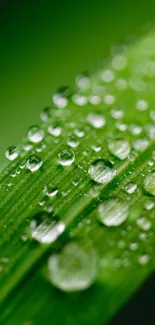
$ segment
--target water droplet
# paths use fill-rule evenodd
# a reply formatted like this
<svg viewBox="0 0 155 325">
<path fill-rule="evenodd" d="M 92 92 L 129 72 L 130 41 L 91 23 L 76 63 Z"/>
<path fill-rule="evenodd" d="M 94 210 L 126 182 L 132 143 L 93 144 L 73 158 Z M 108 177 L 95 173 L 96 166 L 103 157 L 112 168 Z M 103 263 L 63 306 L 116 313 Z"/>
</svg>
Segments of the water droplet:
<svg viewBox="0 0 155 325">
<path fill-rule="evenodd" d="M 68 104 L 68 100 L 71 95 L 71 92 L 69 87 L 61 87 L 61 88 L 57 90 L 55 94 L 53 96 L 53 101 L 55 105 L 59 108 L 65 108 Z"/>
<path fill-rule="evenodd" d="M 116 100 L 114 96 L 109 94 L 110 95 L 106 95 L 104 98 L 104 100 L 105 104 L 110 105 L 114 104 Z"/>
<path fill-rule="evenodd" d="M 67 292 L 84 290 L 91 286 L 95 279 L 97 273 L 98 265 L 98 258 L 95 250 L 91 247 L 81 245 L 78 243 L 74 242 L 66 245 L 63 249 L 59 254 L 53 255 L 49 258 L 48 263 L 49 277 L 52 284 L 58 288 L 62 290 Z"/>
<path fill-rule="evenodd" d="M 103 159 L 98 159 L 97 161 L 96 159 L 90 167 L 88 171 L 88 172 L 91 177 L 95 182 L 104 184 L 107 183 L 112 180 L 113 177 L 115 176 L 116 172 L 111 162 Z"/>
<path fill-rule="evenodd" d="M 144 204 L 146 210 L 149 211 L 153 209 L 155 205 L 155 203 L 152 201 L 149 200 L 145 202 L 145 206 Z"/>
<path fill-rule="evenodd" d="M 128 217 L 129 213 L 129 209 L 127 203 L 121 200 L 115 199 L 111 199 L 106 201 L 101 204 L 100 205 L 98 209 L 98 220 L 103 224 L 108 227 L 114 226 L 115 227 L 120 225 L 125 222 Z"/>
<path fill-rule="evenodd" d="M 29 157 L 26 162 L 26 166 L 30 171 L 34 172 L 38 170 L 42 165 L 43 163 L 40 158 L 41 157 L 35 156 L 37 155 L 33 155 Z"/>
<path fill-rule="evenodd" d="M 137 220 L 137 224 L 139 228 L 145 231 L 148 231 L 151 227 L 152 226 L 151 221 L 147 220 L 146 217 L 142 217 L 138 219 Z"/>
<path fill-rule="evenodd" d="M 40 117 L 43 122 L 49 121 L 48 120 L 50 119 L 51 115 L 52 108 L 51 107 L 47 107 L 41 112 Z"/>
<path fill-rule="evenodd" d="M 142 127 L 136 124 L 131 124 L 129 130 L 130 128 L 131 133 L 134 135 L 139 135 L 142 131 Z"/>
<path fill-rule="evenodd" d="M 101 128 L 105 125 L 106 121 L 105 123 L 105 118 L 101 115 L 100 114 L 90 113 L 87 118 L 87 120 L 91 126 L 94 126 L 92 127 L 99 129 L 97 128 Z"/>
<path fill-rule="evenodd" d="M 76 137 L 72 135 L 72 136 L 69 137 L 67 144 L 71 147 L 73 147 L 73 148 L 78 146 L 79 145 L 79 141 Z"/>
<path fill-rule="evenodd" d="M 92 145 L 92 149 L 96 152 L 99 152 L 101 149 L 102 148 L 98 145 Z"/>
<path fill-rule="evenodd" d="M 148 175 L 145 177 L 143 185 L 144 186 L 144 190 L 149 194 L 155 196 L 155 171 L 152 172 Z"/>
<path fill-rule="evenodd" d="M 149 141 L 146 139 L 135 139 L 133 142 L 133 146 L 135 150 L 140 152 L 145 150 L 148 146 L 149 145 Z"/>
<path fill-rule="evenodd" d="M 72 98 L 75 103 L 80 106 L 83 106 L 87 104 L 88 100 L 86 96 L 78 94 L 75 94 L 75 96 L 74 94 Z"/>
<path fill-rule="evenodd" d="M 44 212 L 37 215 L 32 219 L 30 223 L 30 227 L 31 237 L 40 243 L 45 244 L 50 244 L 54 242 L 64 231 L 65 229 L 65 225 L 63 221 L 59 221 L 55 219 L 52 219 L 52 217 L 46 213 L 45 214 Z"/>
<path fill-rule="evenodd" d="M 129 194 L 133 194 L 137 188 L 137 184 L 131 183 L 127 184 L 127 186 L 125 188 L 125 192 Z"/>
<path fill-rule="evenodd" d="M 87 73 L 83 73 L 83 74 L 77 76 L 76 81 L 77 86 L 82 90 L 87 90 L 90 86 L 90 79 Z"/>
<path fill-rule="evenodd" d="M 85 133 L 82 129 L 78 128 L 79 129 L 75 129 L 74 132 L 76 136 L 80 138 L 84 137 Z"/>
<path fill-rule="evenodd" d="M 93 105 L 97 105 L 101 102 L 101 98 L 100 97 L 96 95 L 91 95 L 93 96 L 89 96 L 89 102 Z"/>
<path fill-rule="evenodd" d="M 75 159 L 75 155 L 73 151 L 74 150 L 72 150 L 69 148 L 64 148 L 58 155 L 58 160 L 60 164 L 64 166 L 68 166 L 72 164 L 73 163 Z"/>
<path fill-rule="evenodd" d="M 33 148 L 32 144 L 27 143 L 27 144 L 24 145 L 24 149 L 27 153 L 29 151 Z"/>
<path fill-rule="evenodd" d="M 44 137 L 44 131 L 42 129 L 41 130 L 39 126 L 32 126 L 28 131 L 28 137 L 29 141 L 31 141 L 33 143 L 38 143 L 42 141 Z"/>
<path fill-rule="evenodd" d="M 121 91 L 122 89 L 122 91 L 126 89 L 127 87 L 127 81 L 123 79 L 117 79 L 116 82 L 116 88 Z"/>
<path fill-rule="evenodd" d="M 131 243 L 129 247 L 131 251 L 136 251 L 138 248 L 138 244 L 136 243 Z"/>
<path fill-rule="evenodd" d="M 145 255 L 140 256 L 138 260 L 138 262 L 140 265 L 144 265 L 148 264 L 148 263 L 150 259 L 149 255 L 145 254 Z"/>
<path fill-rule="evenodd" d="M 48 126 L 48 132 L 52 135 L 56 137 L 60 136 L 62 132 L 62 128 L 59 124 L 55 123 L 52 125 Z"/>
<path fill-rule="evenodd" d="M 139 100 L 136 105 L 136 107 L 139 111 L 143 111 L 147 109 L 148 107 L 148 102 L 144 100 Z"/>
<path fill-rule="evenodd" d="M 155 140 L 155 125 L 153 124 L 148 124 L 150 125 L 147 125 L 146 129 L 148 136 L 149 134 L 150 139 L 151 139 Z"/>
<path fill-rule="evenodd" d="M 115 76 L 113 71 L 111 70 L 106 70 L 100 73 L 100 75 L 101 80 L 102 80 L 107 83 L 110 83 L 114 80 Z"/>
<path fill-rule="evenodd" d="M 112 63 L 112 65 L 115 70 L 121 70 L 125 68 L 127 64 L 127 61 L 125 56 L 121 55 L 117 55 L 113 58 Z"/>
<path fill-rule="evenodd" d="M 17 147 L 15 146 L 11 146 L 6 150 L 5 154 L 6 158 L 10 160 L 11 161 L 15 160 L 19 155 L 19 151 Z"/>
<path fill-rule="evenodd" d="M 51 197 L 53 197 L 57 195 L 58 191 L 58 189 L 57 188 L 52 186 L 53 185 L 46 185 L 44 188 L 44 192 L 46 196 Z"/>
<path fill-rule="evenodd" d="M 119 119 L 123 117 L 124 116 L 124 112 L 122 110 L 116 109 L 112 109 L 111 112 L 111 116 L 115 119 Z"/>
<path fill-rule="evenodd" d="M 118 140 L 110 142 L 108 146 L 109 150 L 113 155 L 121 160 L 123 160 L 127 158 L 130 152 L 130 146 L 128 142 L 124 140 Z"/>
</svg>

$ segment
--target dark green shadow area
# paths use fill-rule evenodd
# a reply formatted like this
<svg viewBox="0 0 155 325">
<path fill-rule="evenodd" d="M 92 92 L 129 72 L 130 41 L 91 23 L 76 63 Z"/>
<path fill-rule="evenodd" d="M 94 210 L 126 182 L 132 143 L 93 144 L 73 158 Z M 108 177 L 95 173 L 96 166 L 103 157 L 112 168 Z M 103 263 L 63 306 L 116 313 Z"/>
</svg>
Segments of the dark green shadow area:
<svg viewBox="0 0 155 325">
<path fill-rule="evenodd" d="M 154 20 L 154 13 L 155 5 L 154 1 L 139 1 L 122 2 L 122 0 L 105 2 L 105 1 L 54 1 L 45 0 L 37 1 L 16 1 L 6 0 L 0 3 L 0 72 L 1 76 L 0 81 L 0 137 L 1 141 L 0 164 L 5 160 L 4 156 L 5 148 L 9 145 L 18 143 L 30 125 L 39 122 L 39 114 L 42 108 L 52 103 L 52 94 L 58 86 L 67 84 L 73 85 L 75 75 L 79 72 L 92 67 L 104 57 L 110 53 L 110 47 L 115 43 L 124 42 L 128 36 L 133 35 L 139 36 L 142 26 L 148 22 Z"/>
</svg>

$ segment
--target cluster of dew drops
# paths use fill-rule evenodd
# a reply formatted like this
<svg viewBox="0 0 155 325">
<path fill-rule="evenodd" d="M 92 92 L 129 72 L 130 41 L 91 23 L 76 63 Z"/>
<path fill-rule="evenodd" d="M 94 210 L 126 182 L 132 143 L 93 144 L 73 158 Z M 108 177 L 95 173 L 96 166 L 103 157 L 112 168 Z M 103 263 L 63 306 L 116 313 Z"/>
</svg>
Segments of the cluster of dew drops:
<svg viewBox="0 0 155 325">
<path fill-rule="evenodd" d="M 43 165 L 43 161 L 39 155 L 46 147 L 46 141 L 47 134 L 55 139 L 55 144 L 59 144 L 59 139 L 63 134 L 63 123 L 57 119 L 51 122 L 53 112 L 58 112 L 57 116 L 61 117 L 68 108 L 75 104 L 82 116 L 85 107 L 90 108 L 84 122 L 96 133 L 96 143 L 91 144 L 91 148 L 98 157 L 88 164 L 87 175 L 95 184 L 108 184 L 117 174 L 117 166 L 136 159 L 155 139 L 155 109 L 148 99 L 150 94 L 153 90 L 155 77 L 155 54 L 152 50 L 152 39 L 147 39 L 138 46 L 133 58 L 129 56 L 126 46 L 119 46 L 112 49 L 112 56 L 105 70 L 105 64 L 91 76 L 87 73 L 79 75 L 76 79 L 76 91 L 72 92 L 68 87 L 60 88 L 53 96 L 54 108 L 45 108 L 41 114 L 41 119 L 44 127 L 32 126 L 28 131 L 24 147 L 25 154 L 34 151 L 26 160 L 25 164 L 20 168 L 26 168 L 33 173 L 39 170 Z M 88 243 L 84 245 L 80 242 L 72 241 L 65 245 L 61 252 L 53 255 L 48 259 L 48 272 L 51 283 L 60 289 L 66 291 L 74 291 L 86 289 L 94 282 L 98 274 L 99 262 L 98 255 L 94 247 Z M 30 221 L 30 229 L 31 237 L 42 244 L 52 244 L 66 229 L 65 223 L 54 214 L 52 204 L 45 204 L 46 200 L 38 202 L 43 210 Z M 123 224 L 129 217 L 129 207 L 128 203 L 118 198 L 111 198 L 99 204 L 97 216 L 99 223 L 106 227 L 117 227 Z M 84 126 L 78 128 L 75 122 L 69 122 L 73 132 L 68 136 L 66 146 L 57 154 L 57 163 L 68 169 L 76 160 L 76 151 L 87 132 Z M 155 172 L 153 168 L 155 159 L 155 151 L 152 151 L 152 159 L 147 162 L 147 169 L 143 176 L 142 186 L 144 195 L 150 197 L 145 203 L 146 212 L 152 210 L 155 205 L 154 199 L 155 195 Z M 100 131 L 107 127 L 109 119 L 113 129 L 118 130 L 114 134 L 109 132 L 109 139 L 106 140 L 108 153 L 105 158 L 102 153 L 105 142 L 100 139 Z M 151 227 L 151 222 L 146 216 L 142 216 L 137 219 L 137 226 L 142 230 L 141 239 L 146 240 L 146 233 Z M 58 188 L 48 183 L 43 189 L 45 197 L 53 200 L 59 193 Z M 127 111 L 131 111 L 130 123 L 126 123 L 126 103 L 124 98 L 124 107 L 119 105 L 116 100 L 122 97 L 127 98 L 134 98 Z M 11 145 L 6 152 L 6 156 L 11 162 L 20 157 L 20 148 Z M 123 187 L 126 194 L 133 195 L 137 190 L 137 183 L 130 182 Z M 140 265 L 146 265 L 151 257 L 145 252 L 137 258 Z M 134 119 L 134 114 L 141 117 L 145 113 L 147 121 L 146 126 Z M 130 242 L 130 251 L 135 252 L 138 248 L 138 243 Z M 123 247 L 124 242 L 120 241 L 118 246 Z M 74 180 L 73 184 L 77 187 L 78 181 Z"/>
</svg>

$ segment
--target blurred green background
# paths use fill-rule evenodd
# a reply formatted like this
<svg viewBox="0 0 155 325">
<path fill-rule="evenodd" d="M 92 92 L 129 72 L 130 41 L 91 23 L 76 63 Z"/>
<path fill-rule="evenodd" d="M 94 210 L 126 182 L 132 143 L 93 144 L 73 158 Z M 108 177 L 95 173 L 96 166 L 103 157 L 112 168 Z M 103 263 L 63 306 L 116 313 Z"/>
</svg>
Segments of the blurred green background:
<svg viewBox="0 0 155 325">
<path fill-rule="evenodd" d="M 151 0 L 145 1 L 138 1 L 122 2 L 122 0 L 104 2 L 106 1 L 51 1 L 47 0 L 41 1 L 11 1 L 5 0 L 0 2 L 0 113 L 0 136 L 1 142 L 0 159 L 0 163 L 4 162 L 4 153 L 7 146 L 18 143 L 30 125 L 38 123 L 41 109 L 52 103 L 52 93 L 61 85 L 72 85 L 76 74 L 93 66 L 110 52 L 110 48 L 114 43 L 123 42 L 130 35 L 139 35 L 143 26 L 148 22 L 154 21 L 155 17 L 155 2 Z"/>
</svg>

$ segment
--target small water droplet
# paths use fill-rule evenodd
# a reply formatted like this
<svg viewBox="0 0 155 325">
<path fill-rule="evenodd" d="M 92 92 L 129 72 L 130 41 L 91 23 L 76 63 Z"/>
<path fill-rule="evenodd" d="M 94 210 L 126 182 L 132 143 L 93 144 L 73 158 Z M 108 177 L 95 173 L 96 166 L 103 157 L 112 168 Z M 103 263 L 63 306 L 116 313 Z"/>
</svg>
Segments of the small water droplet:
<svg viewBox="0 0 155 325">
<path fill-rule="evenodd" d="M 142 217 L 138 219 L 137 220 L 137 224 L 139 228 L 145 231 L 147 231 L 151 228 L 152 224 L 151 221 L 147 220 L 147 218 L 146 217 Z"/>
<path fill-rule="evenodd" d="M 70 150 L 72 149 L 66 147 L 66 148 L 63 149 L 58 155 L 58 160 L 60 164 L 64 166 L 68 166 L 72 164 L 73 163 L 75 159 L 75 155 L 73 151 L 74 150 Z"/>
<path fill-rule="evenodd" d="M 57 123 L 53 123 L 53 124 L 48 126 L 48 132 L 52 135 L 56 137 L 60 136 L 62 132 L 62 127 Z"/>
<path fill-rule="evenodd" d="M 144 150 L 148 147 L 149 143 L 150 142 L 146 139 L 142 139 L 144 138 L 140 139 L 135 139 L 133 142 L 133 146 L 135 150 L 140 152 Z"/>
<path fill-rule="evenodd" d="M 6 150 L 5 154 L 6 158 L 11 161 L 15 160 L 19 155 L 19 151 L 17 147 L 15 146 L 11 146 Z"/>
<path fill-rule="evenodd" d="M 110 142 L 108 146 L 109 150 L 113 155 L 121 160 L 123 160 L 127 158 L 130 152 L 130 146 L 128 142 L 124 140 L 117 140 Z"/>
<path fill-rule="evenodd" d="M 53 96 L 53 101 L 55 105 L 59 108 L 65 108 L 68 104 L 68 100 L 71 95 L 71 91 L 70 91 L 69 87 L 61 87 L 61 88 L 57 90 L 55 94 Z"/>
<path fill-rule="evenodd" d="M 129 247 L 131 251 L 136 251 L 138 248 L 138 243 L 134 242 L 132 243 L 131 243 Z"/>
<path fill-rule="evenodd" d="M 29 157 L 26 162 L 26 166 L 30 171 L 34 172 L 38 170 L 42 165 L 43 163 L 41 159 L 39 159 L 41 158 L 35 155 L 33 155 Z"/>
<path fill-rule="evenodd" d="M 39 126 L 32 126 L 28 131 L 28 140 L 33 143 L 38 143 L 42 141 L 44 137 L 44 131 L 42 129 L 41 130 Z"/>
<path fill-rule="evenodd" d="M 149 200 L 145 202 L 145 206 L 144 204 L 146 210 L 149 211 L 153 209 L 155 205 L 155 203 L 152 201 Z"/>
<path fill-rule="evenodd" d="M 90 79 L 87 73 L 83 73 L 83 74 L 77 76 L 76 79 L 76 83 L 78 87 L 82 90 L 87 90 L 90 86 Z"/>
<path fill-rule="evenodd" d="M 87 118 L 87 120 L 91 126 L 93 126 L 95 128 L 99 129 L 103 127 L 104 127 L 105 123 L 106 123 L 105 119 L 102 115 L 93 113 L 90 113 Z"/>
<path fill-rule="evenodd" d="M 101 204 L 100 205 L 98 209 L 98 213 L 97 217 L 99 221 L 103 224 L 108 227 L 114 226 L 115 227 L 120 225 L 126 221 L 128 217 L 129 213 L 129 208 L 127 203 L 121 200 L 115 199 L 111 199 L 106 201 Z"/>
<path fill-rule="evenodd" d="M 77 105 L 82 106 L 86 105 L 88 101 L 88 98 L 86 96 L 78 94 L 75 94 L 75 96 L 74 94 L 72 98 L 73 100 Z"/>
<path fill-rule="evenodd" d="M 110 105 L 114 104 L 116 100 L 114 96 L 109 94 L 110 95 L 106 95 L 104 98 L 104 100 L 105 104 Z"/>
<path fill-rule="evenodd" d="M 115 119 L 119 119 L 123 117 L 124 116 L 124 112 L 122 110 L 116 109 L 112 109 L 111 112 L 111 116 Z"/>
<path fill-rule="evenodd" d="M 114 56 L 114 57 L 112 61 L 112 65 L 115 70 L 121 70 L 125 68 L 127 64 L 127 60 L 125 56 L 121 55 L 118 55 Z"/>
<path fill-rule="evenodd" d="M 148 264 L 148 263 L 150 259 L 149 255 L 145 254 L 145 255 L 140 256 L 138 260 L 138 262 L 140 265 L 144 265 Z"/>
<path fill-rule="evenodd" d="M 98 259 L 96 251 L 91 247 L 81 245 L 75 242 L 67 244 L 59 254 L 52 255 L 49 259 L 48 262 L 49 277 L 52 284 L 58 288 L 62 290 L 67 292 L 84 290 L 91 286 L 94 281 L 96 277 L 98 266 Z"/>
<path fill-rule="evenodd" d="M 125 188 L 125 192 L 129 194 L 133 194 L 137 188 L 137 184 L 132 183 L 128 183 L 126 187 Z"/>
<path fill-rule="evenodd" d="M 111 162 L 103 159 L 98 159 L 97 161 L 96 159 L 90 167 L 88 171 L 88 172 L 91 177 L 95 182 L 104 184 L 107 183 L 112 180 L 113 177 L 115 176 L 116 172 Z"/>
<path fill-rule="evenodd" d="M 84 137 L 85 133 L 82 129 L 78 128 L 79 129 L 75 129 L 74 132 L 76 136 L 80 138 Z"/>
<path fill-rule="evenodd" d="M 52 217 L 46 213 L 40 213 L 33 218 L 30 223 L 30 227 L 31 237 L 40 243 L 45 244 L 50 244 L 54 242 L 64 231 L 65 229 L 65 225 L 63 221 L 59 221 L 55 219 L 52 219 Z"/>
<path fill-rule="evenodd" d="M 101 80 L 102 80 L 106 83 L 110 83 L 114 80 L 115 76 L 113 71 L 111 70 L 106 70 L 100 73 L 100 75 Z"/>
<path fill-rule="evenodd" d="M 47 107 L 41 112 L 40 117 L 43 122 L 49 121 L 48 120 L 50 119 L 51 115 L 52 108 L 51 107 Z"/>
<path fill-rule="evenodd" d="M 99 152 L 101 149 L 102 148 L 98 145 L 92 145 L 92 149 L 96 152 Z"/>
<path fill-rule="evenodd" d="M 142 131 L 143 130 L 141 126 L 136 124 L 131 124 L 129 128 L 132 134 L 135 135 L 139 135 Z"/>
<path fill-rule="evenodd" d="M 52 186 L 53 185 L 46 185 L 44 188 L 44 192 L 46 196 L 51 197 L 53 197 L 57 195 L 58 191 L 58 189 L 57 188 Z"/>
<path fill-rule="evenodd" d="M 69 137 L 67 144 L 71 147 L 73 147 L 73 148 L 78 146 L 79 144 L 79 140 L 73 135 Z"/>
<path fill-rule="evenodd" d="M 144 100 L 139 100 L 136 105 L 136 107 L 139 111 L 143 111 L 147 109 L 148 107 L 148 102 Z"/>
</svg>

